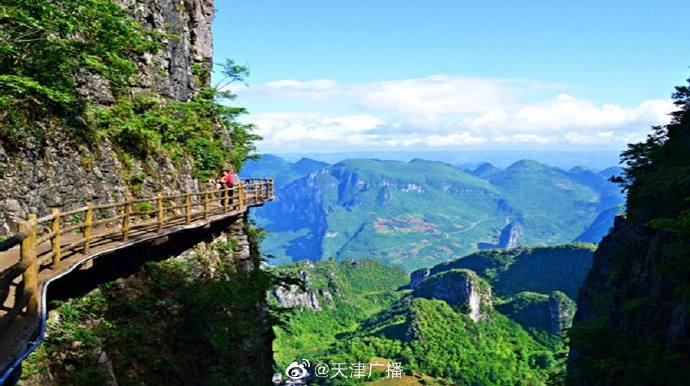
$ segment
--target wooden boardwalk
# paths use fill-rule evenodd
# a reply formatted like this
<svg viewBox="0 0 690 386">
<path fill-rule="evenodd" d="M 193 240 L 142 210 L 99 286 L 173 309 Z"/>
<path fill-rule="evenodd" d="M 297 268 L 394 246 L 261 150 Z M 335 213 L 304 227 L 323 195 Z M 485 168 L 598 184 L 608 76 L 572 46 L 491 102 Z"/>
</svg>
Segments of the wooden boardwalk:
<svg viewBox="0 0 690 386">
<path fill-rule="evenodd" d="M 243 214 L 250 207 L 259 206 L 274 199 L 274 185 L 271 179 L 243 180 L 232 188 L 133 199 L 128 197 L 124 202 L 96 205 L 88 203 L 83 207 L 63 212 L 56 209 L 49 215 L 40 218 L 30 214 L 15 237 L 22 240 L 20 244 L 0 253 L 0 356 L 0 368 L 3 372 L 0 383 L 11 369 L 27 355 L 42 337 L 46 310 L 45 295 L 47 285 L 52 281 L 76 269 L 88 269 L 99 256 L 187 229 L 204 227 L 216 221 Z"/>
</svg>

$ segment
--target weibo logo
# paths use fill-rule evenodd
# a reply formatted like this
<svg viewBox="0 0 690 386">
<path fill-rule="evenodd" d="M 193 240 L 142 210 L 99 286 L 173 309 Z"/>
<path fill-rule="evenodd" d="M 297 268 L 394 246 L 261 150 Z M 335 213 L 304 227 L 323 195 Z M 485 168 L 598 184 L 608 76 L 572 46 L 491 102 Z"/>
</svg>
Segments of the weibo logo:
<svg viewBox="0 0 690 386">
<path fill-rule="evenodd" d="M 308 372 L 307 368 L 310 367 L 310 362 L 306 359 L 302 359 L 301 363 L 295 361 L 288 365 L 285 371 L 285 375 L 291 380 L 295 381 L 296 380 L 300 380 L 308 376 Z"/>
</svg>

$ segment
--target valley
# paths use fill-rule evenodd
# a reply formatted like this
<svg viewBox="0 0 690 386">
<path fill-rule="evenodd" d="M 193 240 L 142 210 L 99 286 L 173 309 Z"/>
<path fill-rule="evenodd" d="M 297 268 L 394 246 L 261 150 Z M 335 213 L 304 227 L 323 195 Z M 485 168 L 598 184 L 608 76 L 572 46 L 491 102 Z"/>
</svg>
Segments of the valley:
<svg viewBox="0 0 690 386">
<path fill-rule="evenodd" d="M 571 324 L 575 309 L 574 301 L 591 265 L 594 246 L 590 244 L 569 244 L 557 247 L 519 248 L 508 251 L 494 250 L 484 251 L 414 272 L 409 277 L 402 269 L 386 266 L 369 259 L 339 261 L 328 259 L 313 263 L 307 260 L 282 266 L 277 270 L 302 280 L 303 288 L 293 285 L 274 289 L 269 300 L 275 306 L 289 307 L 293 313 L 285 328 L 277 328 L 274 352 L 279 370 L 298 358 L 306 358 L 312 362 L 370 363 L 377 360 L 400 361 L 411 384 L 519 384 L 525 382 L 536 384 L 551 383 L 563 375 L 567 351 L 564 334 Z M 393 381 L 380 374 L 371 378 L 335 377 L 331 379 L 312 379 L 314 384 L 339 385 Z"/>
<path fill-rule="evenodd" d="M 271 264 L 281 264 L 304 259 L 315 261 L 331 257 L 337 260 L 371 258 L 383 263 L 400 266 L 409 271 L 429 266 L 483 249 L 562 244 L 574 241 L 598 242 L 612 225 L 615 215 L 623 212 L 623 197 L 618 188 L 607 180 L 619 170 L 611 168 L 599 172 L 580 167 L 563 170 L 528 160 L 517 161 L 503 170 L 485 162 L 470 170 L 436 161 L 413 160 L 409 162 L 362 159 L 345 160 L 332 165 L 307 159 L 291 163 L 270 154 L 257 161 L 250 161 L 243 171 L 248 175 L 273 176 L 278 181 L 276 202 L 268 204 L 255 212 L 255 220 L 270 233 L 262 246 Z"/>
</svg>

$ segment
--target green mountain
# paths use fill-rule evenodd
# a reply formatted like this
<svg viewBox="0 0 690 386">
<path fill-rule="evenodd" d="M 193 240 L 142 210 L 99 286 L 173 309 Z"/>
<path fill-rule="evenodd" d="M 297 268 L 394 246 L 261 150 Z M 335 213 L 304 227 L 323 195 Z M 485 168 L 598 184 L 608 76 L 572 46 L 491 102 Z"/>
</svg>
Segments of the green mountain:
<svg viewBox="0 0 690 386">
<path fill-rule="evenodd" d="M 562 373 L 567 350 L 562 337 L 575 311 L 575 304 L 565 292 L 576 293 L 591 263 L 592 246 L 579 244 L 508 251 L 495 250 L 485 251 L 428 269 L 413 272 L 409 281 L 402 270 L 385 266 L 373 260 L 336 261 L 329 259 L 313 263 L 308 261 L 282 266 L 277 270 L 303 280 L 304 287 L 294 286 L 273 289 L 271 298 L 274 303 L 293 308 L 294 314 L 284 328 L 277 328 L 274 348 L 278 369 L 283 369 L 294 360 L 305 357 L 314 363 L 368 363 L 384 361 L 401 362 L 412 384 L 493 385 L 531 384 L 540 385 L 549 383 Z M 316 383 L 331 385 L 367 383 L 373 379 L 336 379 L 318 379 Z M 525 274 L 525 269 L 533 271 L 522 286 L 511 280 Z"/>
<path fill-rule="evenodd" d="M 298 179 L 318 170 L 325 168 L 329 164 L 302 157 L 298 162 L 292 163 L 274 155 L 264 154 L 257 160 L 248 160 L 241 171 L 240 174 L 242 178 L 274 178 L 276 184 L 276 188 L 279 189 Z"/>
<path fill-rule="evenodd" d="M 293 307 L 297 310 L 310 312 L 296 312 L 292 315 L 287 329 L 276 328 L 276 339 L 274 345 L 274 356 L 279 368 L 283 368 L 297 358 L 315 358 L 323 353 L 323 349 L 336 343 L 336 334 L 353 330 L 367 317 L 388 308 L 400 295 L 394 291 L 408 283 L 408 278 L 404 270 L 383 265 L 373 260 L 344 261 L 338 262 L 332 259 L 325 259 L 314 264 L 307 260 L 297 263 L 281 266 L 279 272 L 292 277 L 301 279 L 307 287 L 303 289 L 296 285 L 286 287 L 276 287 L 269 298 L 274 306 Z"/>
<path fill-rule="evenodd" d="M 627 165 L 620 181 L 627 190 L 626 215 L 617 218 L 613 229 L 602 241 L 593 259 L 593 265 L 578 298 L 579 308 L 574 321 L 568 370 L 568 382 L 574 385 L 687 385 L 690 378 L 690 266 L 690 124 L 690 87 L 677 87 L 674 97 L 678 111 L 673 113 L 671 123 L 662 127 L 655 127 L 645 142 L 630 145 L 622 157 Z"/>
<path fill-rule="evenodd" d="M 473 270 L 491 282 L 497 296 L 509 298 L 522 291 L 528 291 L 549 294 L 553 291 L 562 291 L 572 298 L 576 298 L 591 265 L 592 254 L 597 247 L 592 244 L 578 243 L 545 248 L 519 248 L 511 250 L 494 250 L 482 251 L 462 258 L 438 265 L 430 269 L 416 271 L 411 274 L 416 281 L 421 276 L 433 275 L 453 269 L 466 269 Z"/>
<path fill-rule="evenodd" d="M 279 193 L 277 201 L 256 212 L 257 221 L 271 233 L 262 248 L 275 257 L 274 263 L 333 257 L 340 259 L 373 258 L 382 262 L 401 266 L 409 270 L 431 265 L 486 248 L 510 248 L 520 245 L 554 245 L 573 241 L 586 231 L 601 212 L 619 205 L 623 199 L 603 175 L 583 169 L 566 171 L 527 160 L 518 162 L 505 169 L 499 169 L 485 163 L 472 173 L 444 163 L 419 160 L 406 162 L 356 159 L 345 161 L 322 168 L 283 187 Z"/>
</svg>

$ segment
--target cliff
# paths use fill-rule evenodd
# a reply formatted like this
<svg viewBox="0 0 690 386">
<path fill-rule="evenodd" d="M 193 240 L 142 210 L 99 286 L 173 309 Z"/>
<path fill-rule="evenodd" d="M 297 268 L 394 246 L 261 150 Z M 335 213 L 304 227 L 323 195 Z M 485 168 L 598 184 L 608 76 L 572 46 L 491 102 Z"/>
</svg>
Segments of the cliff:
<svg viewBox="0 0 690 386">
<path fill-rule="evenodd" d="M 125 195 L 140 196 L 202 190 L 204 180 L 228 164 L 239 169 L 252 147 L 247 143 L 232 147 L 233 130 L 248 130 L 248 126 L 227 124 L 244 109 L 221 106 L 214 101 L 217 94 L 211 87 L 213 2 L 209 0 L 123 0 L 63 1 L 43 0 L 0 5 L 3 31 L 0 88 L 0 235 L 10 235 L 28 214 L 45 215 L 53 208 L 68 210 L 90 201 L 97 203 L 122 201 Z M 259 268 L 258 233 L 241 216 L 218 232 L 213 229 L 202 243 L 152 255 L 151 251 L 138 251 L 142 266 L 137 273 L 109 283 L 96 283 L 94 291 L 53 304 L 45 343 L 25 361 L 21 384 L 241 384 L 251 379 L 255 384 L 268 383 L 272 374 L 271 329 L 265 294 L 271 285 L 269 276 Z M 30 32 L 38 37 L 26 46 L 19 38 Z"/>
<path fill-rule="evenodd" d="M 96 146 L 91 146 L 73 135 L 73 130 L 64 123 L 54 123 L 48 126 L 38 120 L 35 124 L 45 130 L 41 135 L 26 137 L 18 145 L 4 138 L 0 143 L 0 233 L 8 234 L 16 230 L 17 223 L 29 213 L 44 214 L 54 207 L 67 208 L 83 204 L 87 200 L 102 202 L 121 201 L 126 192 L 138 195 L 169 191 L 198 190 L 198 184 L 193 175 L 193 159 L 188 156 L 174 162 L 168 153 L 162 152 L 143 158 L 131 157 L 109 138 L 100 138 Z M 211 0 L 178 1 L 174 0 L 155 1 L 118 0 L 146 29 L 160 34 L 160 46 L 141 55 L 132 55 L 131 59 L 137 70 L 126 91 L 117 99 L 113 87 L 105 77 L 84 69 L 71 75 L 81 100 L 108 107 L 133 95 L 155 94 L 170 100 L 187 101 L 210 81 L 212 46 L 211 23 L 213 19 L 213 5 Z M 8 127 L 7 130 L 18 131 L 23 129 Z"/>
<path fill-rule="evenodd" d="M 648 385 L 652 384 L 679 385 L 687 384 L 690 374 L 690 293 L 690 203 L 687 198 L 690 194 L 690 157 L 687 151 L 690 146 L 690 90 L 686 87 L 678 87 L 674 95 L 679 111 L 673 114 L 673 121 L 665 127 L 657 127 L 645 142 L 631 145 L 622 157 L 628 165 L 620 181 L 628 191 L 626 216 L 619 216 L 609 234 L 604 238 L 594 256 L 592 268 L 579 295 L 578 306 L 571 335 L 571 353 L 568 366 L 568 382 L 575 385 Z"/>
<path fill-rule="evenodd" d="M 453 269 L 430 277 L 421 282 L 415 289 L 412 294 L 414 297 L 441 300 L 458 310 L 468 315 L 472 321 L 476 322 L 487 320 L 492 306 L 490 286 L 474 272 L 466 269 Z"/>
</svg>

